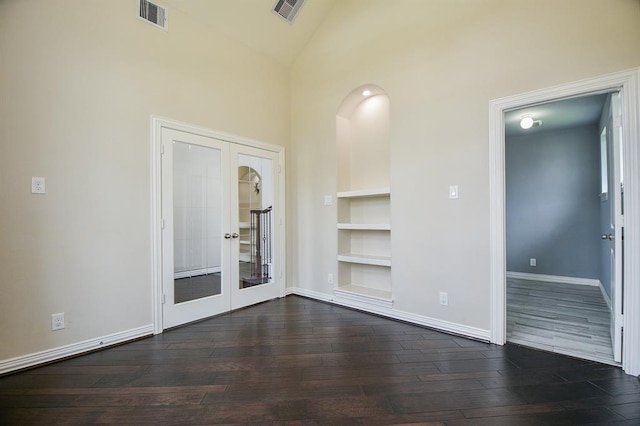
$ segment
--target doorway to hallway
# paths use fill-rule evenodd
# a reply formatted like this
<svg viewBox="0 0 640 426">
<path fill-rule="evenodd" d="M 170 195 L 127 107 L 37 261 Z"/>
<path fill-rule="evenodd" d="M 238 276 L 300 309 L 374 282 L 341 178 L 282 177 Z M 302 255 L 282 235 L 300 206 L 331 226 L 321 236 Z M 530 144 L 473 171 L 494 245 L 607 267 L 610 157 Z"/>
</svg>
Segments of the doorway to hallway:
<svg viewBox="0 0 640 426">
<path fill-rule="evenodd" d="M 506 249 L 507 299 L 507 341 L 602 362 L 615 363 L 621 360 L 621 299 L 615 297 L 622 294 L 621 270 L 622 256 L 616 256 L 616 230 L 616 221 L 622 222 L 621 200 L 622 190 L 620 136 L 622 131 L 619 118 L 619 92 L 615 91 L 532 105 L 508 111 L 505 115 Z"/>
<path fill-rule="evenodd" d="M 490 227 L 491 341 L 503 345 L 507 340 L 507 278 L 505 170 L 505 114 L 509 111 L 527 106 L 548 103 L 556 100 L 619 91 L 621 95 L 620 123 L 624 130 L 620 144 L 625 155 L 622 174 L 624 178 L 624 198 L 621 203 L 625 215 L 624 226 L 624 239 L 615 237 L 615 233 L 611 232 L 612 241 L 616 241 L 621 245 L 625 260 L 622 270 L 624 298 L 621 293 L 615 297 L 620 297 L 623 314 L 618 318 L 623 325 L 625 337 L 622 341 L 621 365 L 626 373 L 634 375 L 640 374 L 640 340 L 636 337 L 640 331 L 640 288 L 637 284 L 640 280 L 640 184 L 640 153 L 638 143 L 639 134 L 638 109 L 640 69 L 629 70 L 494 100 L 489 102 L 490 114 L 489 132 L 490 148 Z M 609 234 L 603 234 L 608 240 Z"/>
</svg>

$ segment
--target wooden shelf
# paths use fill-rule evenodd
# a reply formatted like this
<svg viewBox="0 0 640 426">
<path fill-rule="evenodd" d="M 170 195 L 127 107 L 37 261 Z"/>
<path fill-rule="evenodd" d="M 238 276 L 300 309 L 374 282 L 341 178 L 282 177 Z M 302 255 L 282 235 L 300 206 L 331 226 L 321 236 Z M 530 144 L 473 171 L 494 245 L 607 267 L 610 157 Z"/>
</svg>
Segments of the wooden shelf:
<svg viewBox="0 0 640 426">
<path fill-rule="evenodd" d="M 350 254 L 338 254 L 338 261 L 342 262 L 368 265 L 381 266 L 391 267 L 391 257 L 387 256 L 374 256 L 370 255 L 358 254 L 348 253 Z"/>
<path fill-rule="evenodd" d="M 338 223 L 336 228 L 343 230 L 361 230 L 384 231 L 391 231 L 391 224 L 372 224 L 350 223 Z"/>
<path fill-rule="evenodd" d="M 358 198 L 367 197 L 390 196 L 390 188 L 380 188 L 382 189 L 361 190 L 338 192 L 337 194 L 337 198 Z"/>
</svg>

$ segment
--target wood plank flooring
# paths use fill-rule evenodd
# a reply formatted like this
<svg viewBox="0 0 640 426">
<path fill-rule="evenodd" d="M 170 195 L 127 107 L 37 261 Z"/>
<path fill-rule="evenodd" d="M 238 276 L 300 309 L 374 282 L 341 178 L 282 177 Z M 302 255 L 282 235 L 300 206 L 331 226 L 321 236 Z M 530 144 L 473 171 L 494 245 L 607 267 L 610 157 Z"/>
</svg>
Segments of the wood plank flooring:
<svg viewBox="0 0 640 426">
<path fill-rule="evenodd" d="M 554 283 L 508 278 L 507 283 L 507 341 L 531 347 L 607 363 L 614 364 L 610 333 L 610 312 L 599 287 L 570 284 Z"/>
<path fill-rule="evenodd" d="M 177 329 L 139 341 L 0 378 L 0 424 L 218 424 L 365 425 L 410 424 L 481 425 L 640 424 L 640 381 L 612 366 L 529 349 L 514 345 L 499 346 L 478 342 L 295 296 L 289 296 Z"/>
</svg>

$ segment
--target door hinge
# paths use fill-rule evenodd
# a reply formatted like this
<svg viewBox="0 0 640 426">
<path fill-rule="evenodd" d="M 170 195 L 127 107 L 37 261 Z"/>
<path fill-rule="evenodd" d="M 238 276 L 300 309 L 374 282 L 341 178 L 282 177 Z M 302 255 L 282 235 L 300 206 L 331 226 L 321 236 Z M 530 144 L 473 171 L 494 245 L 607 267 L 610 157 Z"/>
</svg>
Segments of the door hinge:
<svg viewBox="0 0 640 426">
<path fill-rule="evenodd" d="M 162 156 L 165 152 L 164 148 L 164 144 L 161 144 L 160 147 L 160 153 Z"/>
<path fill-rule="evenodd" d="M 161 221 L 161 229 L 165 229 L 165 221 L 163 218 Z"/>
<path fill-rule="evenodd" d="M 166 298 L 165 294 L 162 294 L 162 304 L 165 304 L 166 302 Z"/>
</svg>

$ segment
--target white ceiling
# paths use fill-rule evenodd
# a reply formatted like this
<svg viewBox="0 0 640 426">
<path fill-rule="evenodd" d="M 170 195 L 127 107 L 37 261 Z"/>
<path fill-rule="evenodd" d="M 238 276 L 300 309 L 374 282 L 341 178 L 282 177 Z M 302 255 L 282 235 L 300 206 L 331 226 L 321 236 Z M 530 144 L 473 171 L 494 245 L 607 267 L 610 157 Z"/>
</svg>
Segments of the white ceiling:
<svg viewBox="0 0 640 426">
<path fill-rule="evenodd" d="M 543 104 L 526 107 L 505 113 L 505 132 L 506 136 L 513 136 L 566 128 L 598 123 L 604 104 L 606 100 L 607 94 L 599 94 L 597 95 L 585 96 L 557 101 Z M 533 119 L 542 121 L 542 125 L 526 130 L 522 129 L 519 124 L 522 117 L 527 114 L 531 114 Z"/>
<path fill-rule="evenodd" d="M 272 11 L 277 0 L 158 0 L 158 3 L 168 7 L 170 19 L 172 9 L 176 9 L 205 24 L 217 31 L 275 59 L 288 67 L 309 41 L 329 10 L 339 0 L 307 0 L 303 5 L 293 23 L 288 22 Z"/>
</svg>

